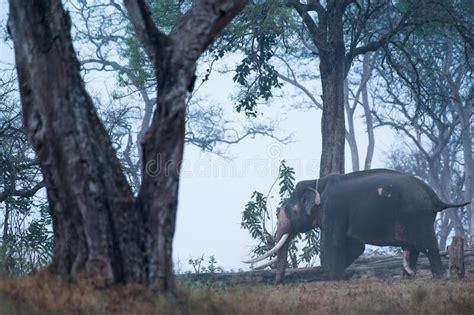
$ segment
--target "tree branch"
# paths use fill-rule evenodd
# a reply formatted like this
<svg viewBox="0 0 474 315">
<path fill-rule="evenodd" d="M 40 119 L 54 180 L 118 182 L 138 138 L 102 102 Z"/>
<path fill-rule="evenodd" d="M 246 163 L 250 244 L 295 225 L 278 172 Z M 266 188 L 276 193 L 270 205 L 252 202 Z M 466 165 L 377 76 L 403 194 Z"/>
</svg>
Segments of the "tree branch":
<svg viewBox="0 0 474 315">
<path fill-rule="evenodd" d="M 195 0 L 191 8 L 183 18 L 181 22 L 173 31 L 170 35 L 174 45 L 181 47 L 187 48 L 179 50 L 187 53 L 184 56 L 192 62 L 196 62 L 201 55 L 214 40 L 217 35 L 221 32 L 236 15 L 240 13 L 249 0 L 223 0 L 219 1 L 203 0 Z"/>
<path fill-rule="evenodd" d="M 316 11 L 319 16 L 321 16 L 325 14 L 326 12 L 325 8 L 322 6 L 319 0 L 310 0 L 308 1 L 307 10 L 310 11 Z"/>
<path fill-rule="evenodd" d="M 8 197 L 14 197 L 29 198 L 34 196 L 38 190 L 39 190 L 45 186 L 44 181 L 42 181 L 38 183 L 33 187 L 29 189 L 19 190 L 13 189 L 15 190 L 11 191 L 6 190 L 1 193 L 0 194 L 0 202 L 4 202 Z"/>
<path fill-rule="evenodd" d="M 319 28 L 313 19 L 308 13 L 309 8 L 308 7 L 297 0 L 288 0 L 287 3 L 295 9 L 302 19 L 308 30 L 314 39 L 316 39 L 315 43 L 322 43 L 322 36 Z M 321 16 L 318 11 L 318 15 L 320 17 L 318 18 L 323 19 L 325 12 L 326 11 L 323 11 Z"/>
<path fill-rule="evenodd" d="M 346 69 L 350 69 L 350 66 L 353 60 L 356 56 L 364 54 L 371 51 L 376 51 L 381 47 L 385 45 L 390 41 L 392 37 L 402 30 L 406 25 L 406 21 L 410 14 L 411 10 L 407 10 L 407 12 L 403 14 L 396 26 L 392 28 L 379 38 L 378 40 L 369 42 L 365 45 L 353 48 L 350 49 L 345 58 L 345 63 Z"/>
<path fill-rule="evenodd" d="M 146 52 L 154 64 L 157 71 L 161 70 L 160 69 L 159 65 L 162 59 L 163 48 L 167 46 L 168 42 L 168 36 L 158 30 L 151 17 L 151 14 L 144 0 L 123 0 L 134 28 L 135 32 L 143 45 Z"/>
<path fill-rule="evenodd" d="M 310 99 L 315 106 L 321 110 L 323 109 L 321 102 L 319 102 L 309 90 L 295 79 L 291 79 L 282 74 L 278 72 L 277 71 L 277 76 L 284 81 L 285 81 L 291 84 L 299 89 L 310 98 Z"/>
</svg>

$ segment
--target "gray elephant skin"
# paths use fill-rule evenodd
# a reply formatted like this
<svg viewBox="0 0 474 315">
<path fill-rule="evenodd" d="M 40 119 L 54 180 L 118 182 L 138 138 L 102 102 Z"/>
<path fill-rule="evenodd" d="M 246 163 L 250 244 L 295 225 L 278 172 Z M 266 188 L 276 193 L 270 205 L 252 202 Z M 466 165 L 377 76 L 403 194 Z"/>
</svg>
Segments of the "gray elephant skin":
<svg viewBox="0 0 474 315">
<path fill-rule="evenodd" d="M 416 264 L 420 252 L 425 253 L 429 260 L 433 277 L 442 277 L 445 271 L 440 258 L 434 223 L 437 213 L 448 208 L 461 207 L 469 203 L 457 204 L 449 204 L 442 201 L 428 185 L 416 177 L 388 169 L 375 169 L 350 173 L 342 175 L 334 174 L 315 180 L 307 180 L 298 182 L 290 198 L 281 208 L 279 212 L 276 236 L 277 244 L 274 248 L 262 256 L 251 259 L 245 263 L 254 263 L 276 254 L 276 258 L 261 267 L 277 264 L 276 284 L 282 282 L 286 270 L 288 249 L 292 239 L 299 233 L 306 232 L 314 228 L 321 228 L 325 234 L 325 245 L 326 265 L 329 279 L 340 279 L 345 269 L 364 252 L 365 244 L 381 246 L 395 246 L 403 248 L 403 272 L 405 276 L 414 276 L 416 272 Z"/>
</svg>

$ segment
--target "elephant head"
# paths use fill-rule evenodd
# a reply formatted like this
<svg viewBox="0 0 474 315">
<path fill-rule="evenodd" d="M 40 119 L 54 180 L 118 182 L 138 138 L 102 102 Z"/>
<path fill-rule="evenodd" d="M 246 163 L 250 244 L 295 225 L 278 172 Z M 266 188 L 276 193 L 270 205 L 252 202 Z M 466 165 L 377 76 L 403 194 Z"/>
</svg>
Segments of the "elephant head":
<svg viewBox="0 0 474 315">
<path fill-rule="evenodd" d="M 276 283 L 281 282 L 284 276 L 287 262 L 288 249 L 292 239 L 299 233 L 306 232 L 314 228 L 321 226 L 322 220 L 322 212 L 320 191 L 321 183 L 319 180 L 300 181 L 296 186 L 291 196 L 282 206 L 279 210 L 277 228 L 275 239 L 277 243 L 271 250 L 260 256 L 244 262 L 245 263 L 255 263 L 277 254 L 277 257 L 262 265 L 256 267 L 253 269 L 262 269 L 277 263 L 277 268 Z"/>
</svg>

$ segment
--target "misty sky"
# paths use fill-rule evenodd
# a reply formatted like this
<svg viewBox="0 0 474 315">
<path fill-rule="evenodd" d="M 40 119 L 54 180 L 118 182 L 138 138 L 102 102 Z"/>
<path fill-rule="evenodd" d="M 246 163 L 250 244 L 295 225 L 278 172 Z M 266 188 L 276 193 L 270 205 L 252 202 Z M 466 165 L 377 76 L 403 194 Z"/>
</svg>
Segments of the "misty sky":
<svg viewBox="0 0 474 315">
<path fill-rule="evenodd" d="M 284 158 L 289 166 L 295 167 L 297 181 L 305 179 L 317 178 L 319 173 L 319 160 L 321 152 L 320 112 L 315 110 L 306 111 L 291 110 L 291 106 L 307 100 L 293 97 L 294 90 L 287 86 L 289 91 L 271 101 L 269 106 L 261 109 L 263 117 L 267 116 L 286 119 L 280 124 L 280 135 L 285 136 L 292 133 L 293 142 L 285 145 L 269 138 L 257 137 L 229 147 L 226 154 L 232 158 L 228 161 L 211 154 L 199 152 L 195 147 L 187 146 L 185 152 L 185 162 L 183 166 L 183 177 L 181 182 L 177 228 L 175 241 L 174 254 L 181 264 L 186 264 L 190 256 L 195 258 L 201 255 L 215 255 L 217 260 L 226 269 L 247 267 L 239 261 L 246 258 L 254 242 L 246 231 L 240 229 L 240 224 L 242 212 L 253 191 L 258 190 L 266 195 L 277 175 L 280 161 Z M 231 111 L 234 105 L 229 97 L 232 93 L 233 87 L 231 76 L 216 74 L 201 92 L 208 101 L 217 101 Z M 377 134 L 373 167 L 384 167 L 385 152 L 389 150 L 395 138 L 388 132 L 380 130 Z M 357 126 L 359 132 L 360 154 L 365 154 L 366 136 L 364 127 L 360 120 Z M 278 201 L 278 188 L 274 188 L 271 195 L 275 195 L 274 201 L 270 200 L 270 208 L 274 211 Z M 346 171 L 350 171 L 350 155 L 346 146 Z M 236 170 L 236 175 L 229 175 L 221 170 Z M 230 113 L 234 118 L 237 114 Z"/>
<path fill-rule="evenodd" d="M 192 146 L 186 145 L 180 187 L 177 225 L 174 243 L 174 257 L 177 271 L 184 271 L 192 269 L 188 264 L 189 258 L 197 258 L 204 254 L 206 261 L 210 255 L 214 255 L 219 265 L 228 270 L 249 267 L 240 261 L 247 258 L 251 246 L 255 244 L 246 231 L 240 229 L 240 224 L 242 212 L 253 191 L 257 190 L 266 194 L 276 178 L 280 161 L 284 158 L 289 166 L 295 167 L 297 180 L 316 178 L 319 173 L 319 160 L 321 152 L 320 112 L 315 110 L 303 111 L 294 109 L 294 105 L 300 105 L 307 100 L 303 97 L 297 96 L 297 91 L 286 85 L 268 105 L 260 107 L 260 114 L 257 119 L 262 121 L 271 120 L 281 121 L 276 135 L 283 137 L 292 134 L 292 143 L 284 145 L 271 138 L 258 137 L 254 139 L 247 139 L 238 144 L 219 148 L 224 151 L 225 158 L 209 153 L 204 153 Z M 247 123 L 244 114 L 238 114 L 234 111 L 235 103 L 230 97 L 236 93 L 231 74 L 222 74 L 214 72 L 209 81 L 205 83 L 196 95 L 202 99 L 201 106 L 218 105 L 224 108 L 227 114 L 226 119 Z M 372 167 L 384 167 L 385 152 L 390 149 L 396 139 L 389 130 L 376 130 L 375 155 Z M 92 74 L 88 79 L 88 88 L 95 93 L 112 90 L 110 77 L 106 81 L 103 74 Z M 359 148 L 362 162 L 365 157 L 366 136 L 364 127 L 360 119 L 362 111 L 359 111 L 357 124 Z M 0 55 L 1 67 L 13 61 L 13 52 L 10 47 L 11 43 L 2 40 L 0 44 Z M 3 0 L 0 3 L 0 19 L 3 28 L 6 22 L 7 3 Z M 346 171 L 350 171 L 350 154 L 346 145 Z M 270 199 L 269 208 L 274 212 L 278 199 Z M 319 86 L 315 83 L 308 88 L 317 91 Z M 273 195 L 278 196 L 278 188 L 273 188 Z"/>
</svg>

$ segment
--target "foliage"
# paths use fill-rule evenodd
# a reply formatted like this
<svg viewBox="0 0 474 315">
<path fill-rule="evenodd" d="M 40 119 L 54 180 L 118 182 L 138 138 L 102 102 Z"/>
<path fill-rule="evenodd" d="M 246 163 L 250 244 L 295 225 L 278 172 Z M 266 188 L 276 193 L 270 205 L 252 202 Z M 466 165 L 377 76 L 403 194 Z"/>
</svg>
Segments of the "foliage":
<svg viewBox="0 0 474 315">
<path fill-rule="evenodd" d="M 154 85 L 153 83 L 156 79 L 153 67 L 148 57 L 142 48 L 140 43 L 134 34 L 134 32 L 128 20 L 121 23 L 128 26 L 125 35 L 125 39 L 123 45 L 119 45 L 118 47 L 121 58 L 128 61 L 127 70 L 134 74 L 131 76 L 124 71 L 118 71 L 118 81 L 121 86 L 128 86 L 133 89 L 138 88 L 146 88 Z M 158 28 L 168 35 L 176 24 L 183 18 L 183 12 L 190 6 L 190 2 L 185 0 L 173 1 L 164 0 L 154 1 L 146 1 L 152 15 L 152 17 Z"/>
<path fill-rule="evenodd" d="M 22 126 L 14 73 L 11 69 L 0 69 L 0 208 L 2 215 L 0 219 L 0 224 L 2 231 L 0 242 L 0 272 L 15 276 L 22 276 L 35 271 L 50 262 L 53 245 L 52 241 L 51 220 L 44 199 L 38 201 L 33 197 L 42 186 L 41 181 L 42 177 L 35 155 L 22 130 Z"/>
<path fill-rule="evenodd" d="M 200 257 L 195 259 L 191 258 L 189 259 L 188 264 L 192 267 L 195 274 L 206 273 L 219 273 L 224 272 L 224 269 L 220 266 L 218 266 L 217 260 L 216 260 L 214 255 L 209 256 L 208 264 L 207 267 L 202 265 L 203 264 L 205 260 L 204 255 Z"/>
<path fill-rule="evenodd" d="M 278 77 L 278 72 L 274 64 L 275 56 L 283 51 L 287 53 L 292 52 L 294 45 L 290 44 L 299 27 L 294 12 L 286 6 L 285 1 L 278 0 L 274 1 L 260 1 L 250 2 L 245 9 L 231 24 L 211 48 L 210 54 L 215 61 L 222 58 L 225 54 L 239 52 L 244 54 L 236 68 L 233 80 L 241 87 L 238 95 L 236 108 L 237 112 L 242 112 L 249 117 L 256 117 L 258 112 L 258 103 L 267 102 L 273 95 L 273 90 L 281 88 L 283 84 Z"/>
<path fill-rule="evenodd" d="M 280 188 L 279 193 L 281 201 L 280 200 L 280 205 L 281 205 L 288 200 L 292 193 L 294 189 L 295 183 L 294 185 L 295 180 L 294 175 L 294 169 L 290 167 L 285 164 L 285 161 L 282 161 L 280 166 L 279 173 L 279 184 Z"/>
<path fill-rule="evenodd" d="M 383 91 L 379 97 L 382 104 L 391 103 L 390 108 L 381 104 L 373 115 L 378 126 L 388 126 L 406 137 L 401 145 L 393 147 L 388 154 L 386 163 L 388 167 L 417 176 L 426 182 L 435 190 L 442 200 L 456 202 L 464 201 L 463 188 L 468 187 L 466 181 L 470 178 L 464 174 L 472 171 L 467 168 L 464 158 L 470 159 L 468 153 L 469 139 L 473 137 L 468 135 L 466 141 L 464 133 L 468 133 L 473 113 L 472 100 L 474 88 L 472 81 L 472 55 L 461 34 L 456 29 L 446 26 L 446 20 L 442 23 L 421 27 L 407 40 L 393 42 L 391 47 L 386 52 L 386 61 L 389 67 L 378 67 L 378 73 Z M 440 213 L 436 222 L 440 248 L 445 248 L 447 238 L 454 229 L 456 235 L 469 239 L 469 212 L 466 208 L 455 212 L 447 210 Z M 446 52 L 440 55 L 439 51 Z"/>
<path fill-rule="evenodd" d="M 252 195 L 250 201 L 246 204 L 241 225 L 241 228 L 248 230 L 252 238 L 257 239 L 262 242 L 266 242 L 268 236 L 265 226 L 265 220 L 271 220 L 267 208 L 267 198 L 263 196 L 264 195 L 256 190 Z"/>
<path fill-rule="evenodd" d="M 275 244 L 275 238 L 272 217 L 268 208 L 268 200 L 274 185 L 273 184 L 266 197 L 260 192 L 256 191 L 252 194 L 251 199 L 246 205 L 242 215 L 241 228 L 248 231 L 251 237 L 257 241 L 257 245 L 252 249 L 251 254 L 256 255 L 260 255 L 271 249 Z M 315 260 L 320 251 L 319 234 L 319 230 L 312 230 L 302 234 L 298 234 L 292 241 L 289 248 L 289 253 L 288 257 L 290 265 L 295 268 L 302 263 L 308 266 L 315 265 Z M 294 169 L 286 164 L 283 160 L 280 165 L 278 176 L 274 184 L 278 181 L 279 187 L 279 201 L 278 205 L 282 206 L 286 200 L 290 197 L 295 185 Z M 279 207 L 275 210 L 275 216 L 278 217 Z M 269 222 L 271 230 L 267 230 Z"/>
<path fill-rule="evenodd" d="M 51 218 L 46 204 L 33 204 L 33 199 L 28 199 L 12 198 L 8 203 L 10 214 L 9 232 L 5 234 L 0 246 L 0 268 L 9 275 L 18 276 L 26 275 L 36 271 L 50 262 L 53 250 L 53 234 L 51 230 Z"/>
</svg>

